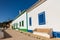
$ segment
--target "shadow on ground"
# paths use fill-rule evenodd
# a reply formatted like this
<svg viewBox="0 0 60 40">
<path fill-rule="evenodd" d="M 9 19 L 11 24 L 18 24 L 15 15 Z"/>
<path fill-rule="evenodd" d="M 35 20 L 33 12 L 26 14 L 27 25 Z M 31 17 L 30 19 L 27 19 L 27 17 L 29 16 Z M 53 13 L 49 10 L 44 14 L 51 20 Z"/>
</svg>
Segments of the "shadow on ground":
<svg viewBox="0 0 60 40">
<path fill-rule="evenodd" d="M 2 39 L 11 38 L 13 37 L 7 33 L 7 32 L 3 30 L 4 36 L 4 38 Z"/>
</svg>

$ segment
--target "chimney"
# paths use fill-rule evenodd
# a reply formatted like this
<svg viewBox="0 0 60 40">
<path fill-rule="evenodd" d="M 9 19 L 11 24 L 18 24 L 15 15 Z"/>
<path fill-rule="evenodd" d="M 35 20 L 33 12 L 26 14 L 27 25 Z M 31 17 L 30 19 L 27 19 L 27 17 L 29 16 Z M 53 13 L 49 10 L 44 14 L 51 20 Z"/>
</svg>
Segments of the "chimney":
<svg viewBox="0 0 60 40">
<path fill-rule="evenodd" d="M 19 14 L 21 14 L 21 10 L 19 10 Z"/>
<path fill-rule="evenodd" d="M 37 0 L 40 1 L 42 0 Z"/>
</svg>

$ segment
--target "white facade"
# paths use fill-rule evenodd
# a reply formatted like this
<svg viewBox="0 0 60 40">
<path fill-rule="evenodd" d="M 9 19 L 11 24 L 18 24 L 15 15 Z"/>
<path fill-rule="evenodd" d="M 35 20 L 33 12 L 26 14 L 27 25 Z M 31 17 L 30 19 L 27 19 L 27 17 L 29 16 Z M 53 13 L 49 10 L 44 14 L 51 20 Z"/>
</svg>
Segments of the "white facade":
<svg viewBox="0 0 60 40">
<path fill-rule="evenodd" d="M 16 26 L 20 29 L 27 29 L 26 18 L 26 12 L 24 12 L 24 13 L 12 22 L 11 25 L 15 25 L 13 24 L 18 23 L 18 26 Z M 22 21 L 24 21 L 24 26 L 22 26 Z M 20 23 L 21 21 L 21 25 L 20 27 Z"/>
<path fill-rule="evenodd" d="M 26 19 L 26 11 L 25 13 L 21 15 L 21 16 L 17 18 L 18 23 L 24 21 L 24 26 L 20 26 L 22 27 L 18 26 L 18 28 L 22 29 L 26 29 L 27 28 Z"/>
<path fill-rule="evenodd" d="M 28 30 L 34 30 L 36 28 L 53 28 L 53 32 L 54 31 L 60 32 L 60 0 L 46 0 L 45 2 L 38 6 L 34 9 L 29 12 L 28 13 Z M 45 25 L 39 25 L 38 22 L 38 14 L 44 11 L 45 11 L 45 15 L 46 23 Z M 32 26 L 29 26 L 29 17 L 33 18 L 32 19 Z"/>
<path fill-rule="evenodd" d="M 18 20 L 15 20 L 11 23 L 12 27 L 16 28 L 17 27 L 13 25 L 18 22 L 16 21 Z"/>
</svg>

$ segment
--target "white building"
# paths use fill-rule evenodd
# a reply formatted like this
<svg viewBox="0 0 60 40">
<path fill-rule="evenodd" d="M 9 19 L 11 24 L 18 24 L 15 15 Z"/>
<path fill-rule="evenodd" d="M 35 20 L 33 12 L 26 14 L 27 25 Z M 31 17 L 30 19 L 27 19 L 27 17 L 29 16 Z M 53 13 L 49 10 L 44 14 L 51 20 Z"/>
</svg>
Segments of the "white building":
<svg viewBox="0 0 60 40">
<path fill-rule="evenodd" d="M 54 35 L 58 37 L 60 37 L 60 0 L 41 0 L 39 1 L 30 8 L 27 10 L 28 18 L 28 30 L 31 31 L 35 29 L 36 28 L 53 28 Z"/>
<path fill-rule="evenodd" d="M 53 32 L 54 38 L 55 36 L 60 38 L 60 0 L 40 0 L 37 2 L 30 8 L 26 11 L 21 14 L 23 15 L 21 15 L 16 19 L 13 21 L 11 25 L 13 25 L 15 29 L 24 30 L 22 31 L 27 31 L 28 29 L 28 32 L 32 32 L 34 29 L 39 28 L 52 28 L 53 30 Z"/>
<path fill-rule="evenodd" d="M 26 21 L 27 15 L 25 11 L 24 11 L 19 15 L 18 16 L 14 21 L 13 21 L 11 25 L 13 25 L 14 29 L 23 30 L 23 31 L 27 31 L 27 19 Z"/>
</svg>

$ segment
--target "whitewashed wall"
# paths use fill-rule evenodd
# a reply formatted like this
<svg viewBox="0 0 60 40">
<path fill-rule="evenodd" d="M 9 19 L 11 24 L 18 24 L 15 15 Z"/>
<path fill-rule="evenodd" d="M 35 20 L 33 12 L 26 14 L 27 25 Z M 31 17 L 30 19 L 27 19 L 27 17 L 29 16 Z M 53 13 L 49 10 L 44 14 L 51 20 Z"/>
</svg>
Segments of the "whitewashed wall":
<svg viewBox="0 0 60 40">
<path fill-rule="evenodd" d="M 19 26 L 20 29 L 26 29 L 27 28 L 26 23 L 26 12 L 23 14 L 19 17 L 18 17 L 17 21 L 19 22 L 17 23 L 24 21 L 24 27 L 21 27 Z"/>
<path fill-rule="evenodd" d="M 30 30 L 34 30 L 36 28 L 53 28 L 54 31 L 60 31 L 60 0 L 48 0 L 46 1 L 42 4 L 37 7 L 29 12 L 28 15 L 28 29 Z M 38 14 L 44 11 L 45 11 L 46 20 L 46 24 L 44 25 L 39 25 L 38 22 Z M 29 17 L 32 17 L 32 26 L 29 26 Z"/>
<path fill-rule="evenodd" d="M 14 24 L 17 23 L 17 20 L 15 20 L 11 23 L 11 27 L 12 26 L 15 28 L 16 28 L 16 26 L 14 27 Z"/>
<path fill-rule="evenodd" d="M 26 29 L 27 28 L 26 23 L 26 12 L 20 16 L 10 24 L 18 23 L 18 28 L 22 29 Z M 20 26 L 22 27 L 19 26 L 19 22 L 21 22 L 24 21 L 24 27 Z"/>
</svg>

